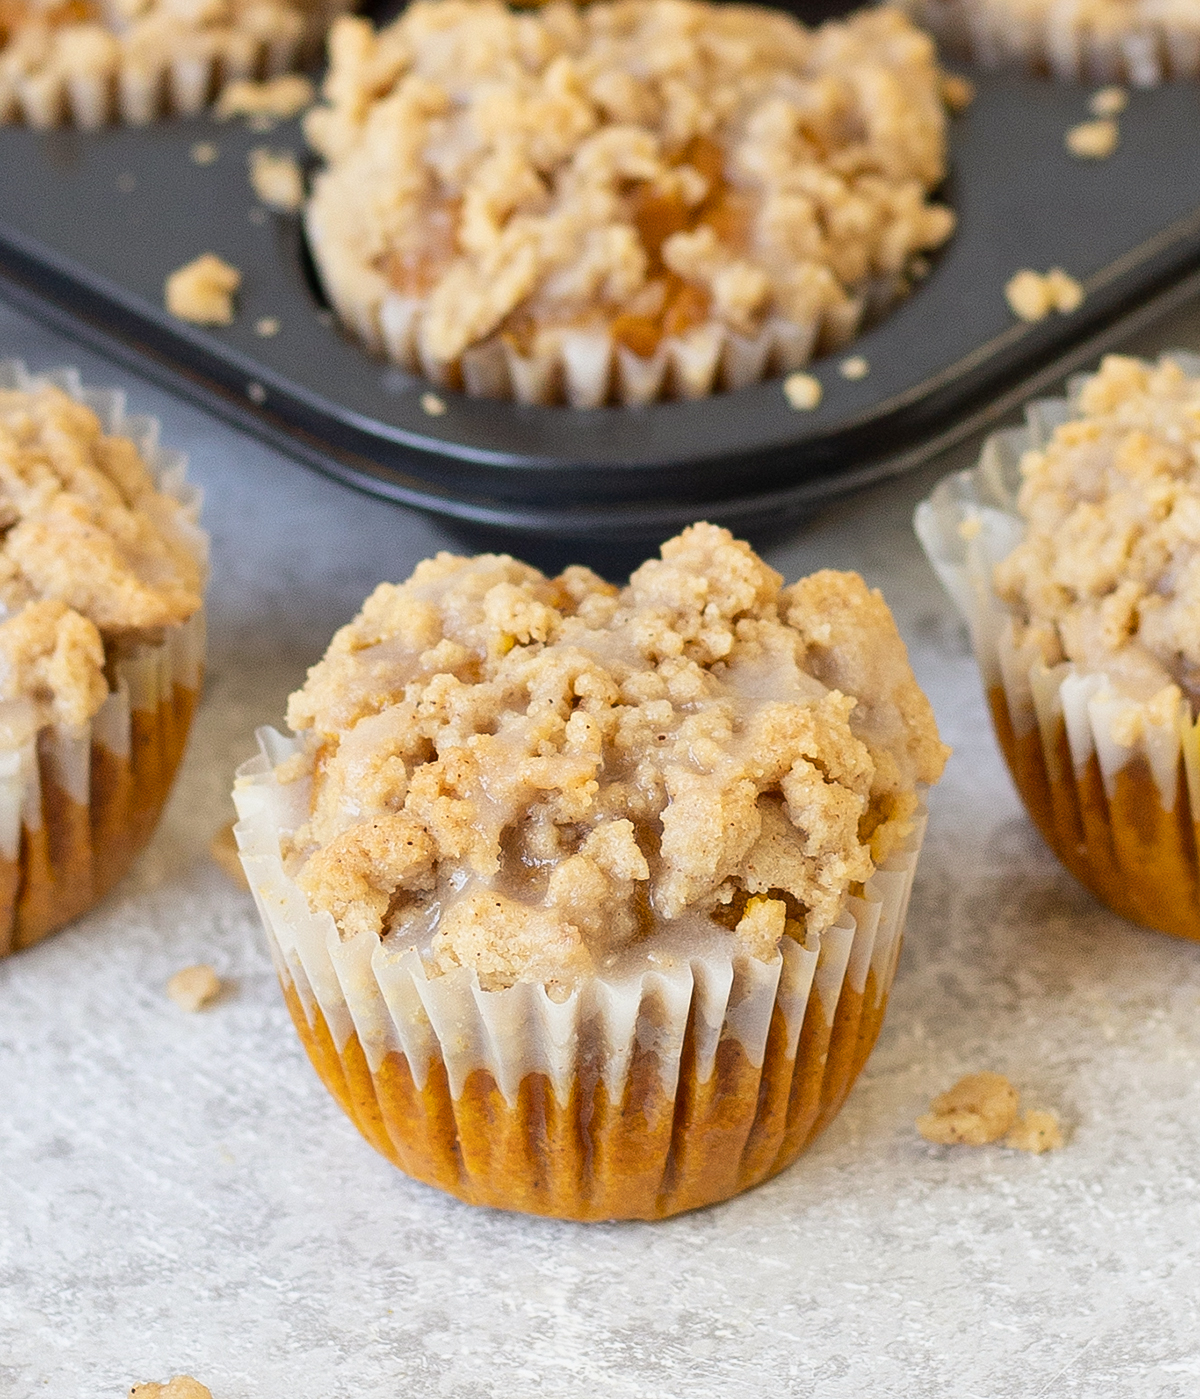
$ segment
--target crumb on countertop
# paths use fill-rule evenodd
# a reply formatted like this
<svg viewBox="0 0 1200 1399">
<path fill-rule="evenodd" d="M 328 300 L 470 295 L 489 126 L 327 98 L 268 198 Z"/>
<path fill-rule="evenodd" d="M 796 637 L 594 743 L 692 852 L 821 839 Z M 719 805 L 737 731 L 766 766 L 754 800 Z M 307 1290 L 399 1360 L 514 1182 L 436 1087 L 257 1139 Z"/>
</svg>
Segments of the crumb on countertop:
<svg viewBox="0 0 1200 1399">
<path fill-rule="evenodd" d="M 782 381 L 783 392 L 790 406 L 797 411 L 812 411 L 819 405 L 823 392 L 821 383 L 815 376 L 798 371 L 790 374 Z"/>
<path fill-rule="evenodd" d="M 232 822 L 219 830 L 212 839 L 209 848 L 211 858 L 233 883 L 248 891 L 250 886 L 241 862 Z"/>
<path fill-rule="evenodd" d="M 1084 294 L 1080 283 L 1060 268 L 1053 268 L 1044 275 L 1027 268 L 1018 271 L 1005 286 L 1005 296 L 1012 311 L 1021 321 L 1034 322 L 1043 319 L 1053 311 L 1068 313 L 1074 311 L 1082 302 Z"/>
<path fill-rule="evenodd" d="M 179 1375 L 164 1383 L 156 1382 L 147 1382 L 134 1384 L 129 1391 L 129 1399 L 214 1399 L 209 1388 L 190 1376 Z"/>
<path fill-rule="evenodd" d="M 165 303 L 169 312 L 179 318 L 200 325 L 229 325 L 234 320 L 234 295 L 241 283 L 241 273 L 213 253 L 205 253 L 168 275 L 165 285 Z"/>
<path fill-rule="evenodd" d="M 220 994 L 222 983 L 212 967 L 206 964 L 197 964 L 180 970 L 171 977 L 167 984 L 167 994 L 181 1008 L 190 1012 L 197 1012 L 207 1006 Z"/>
<path fill-rule="evenodd" d="M 250 181 L 256 195 L 263 203 L 274 209 L 284 212 L 295 212 L 304 202 L 304 185 L 303 174 L 294 154 L 288 151 L 274 152 L 264 147 L 254 147 L 249 154 Z"/>
<path fill-rule="evenodd" d="M 986 1071 L 962 1078 L 950 1089 L 934 1098 L 927 1113 L 916 1119 L 919 1134 L 926 1140 L 939 1145 L 984 1145 L 1003 1140 L 1003 1145 L 1037 1154 L 1063 1145 L 1061 1130 L 1053 1115 L 1042 1110 L 1035 1110 L 1018 1119 L 1019 1092 L 1004 1075 Z"/>
<path fill-rule="evenodd" d="M 1127 108 L 1129 98 L 1126 89 L 1118 86 L 1108 86 L 1094 92 L 1088 102 L 1089 109 L 1093 116 L 1100 118 L 1117 116 Z"/>
<path fill-rule="evenodd" d="M 312 104 L 315 98 L 315 88 L 310 80 L 298 74 L 286 74 L 264 81 L 241 79 L 227 83 L 222 90 L 215 107 L 215 116 L 223 120 L 241 116 L 283 119 L 293 117 Z"/>
<path fill-rule="evenodd" d="M 1101 118 L 1080 123 L 1070 128 L 1066 134 L 1065 143 L 1070 154 L 1081 159 L 1105 159 L 1115 151 L 1119 138 L 1118 122 L 1110 118 Z"/>
</svg>

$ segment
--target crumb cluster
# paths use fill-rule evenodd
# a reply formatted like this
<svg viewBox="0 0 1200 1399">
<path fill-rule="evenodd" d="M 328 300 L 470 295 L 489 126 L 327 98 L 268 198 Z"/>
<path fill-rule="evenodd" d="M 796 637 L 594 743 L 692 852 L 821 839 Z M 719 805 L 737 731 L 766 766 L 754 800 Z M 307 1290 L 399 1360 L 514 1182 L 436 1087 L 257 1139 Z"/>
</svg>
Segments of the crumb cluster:
<svg viewBox="0 0 1200 1399">
<path fill-rule="evenodd" d="M 619 591 L 582 567 L 552 579 L 503 555 L 464 559 L 445 554 L 421 564 L 406 584 L 380 586 L 289 702 L 288 723 L 306 738 L 306 750 L 279 772 L 284 782 L 312 777 L 310 816 L 284 853 L 312 908 L 329 911 L 344 936 L 367 932 L 420 946 L 433 972 L 470 965 L 486 989 L 526 980 L 562 985 L 602 967 L 662 926 L 694 920 L 734 932 L 744 952 L 770 959 L 781 937 L 822 930 L 910 830 L 920 784 L 937 780 L 946 755 L 886 604 L 854 574 L 822 572 L 785 589 L 779 576 L 725 530 L 699 524 L 670 542 Z"/>
<path fill-rule="evenodd" d="M 1200 379 L 1190 378 L 1168 357 L 1153 365 L 1129 357 L 1109 356 L 1082 390 L 1076 416 L 1058 428 L 1046 448 L 1025 455 L 1018 506 L 1027 526 L 1025 538 L 995 570 L 995 589 L 1015 614 L 1019 641 L 1050 666 L 1069 659 L 1088 672 L 1102 672 L 1125 693 L 1173 715 L 1182 690 L 1195 708 L 1200 701 Z"/>
<path fill-rule="evenodd" d="M 1083 300 L 1084 294 L 1078 281 L 1060 268 L 1053 268 L 1044 275 L 1030 269 L 1021 269 L 1005 285 L 1005 296 L 1011 310 L 1021 321 L 1034 322 L 1041 320 L 1054 311 L 1066 314 L 1076 310 Z"/>
<path fill-rule="evenodd" d="M 985 1145 L 999 1141 L 1011 1148 L 1037 1154 L 1063 1146 L 1062 1131 L 1053 1115 L 1043 1110 L 1033 1110 L 1019 1118 L 1019 1092 L 1006 1077 L 994 1072 L 981 1072 L 961 1079 L 950 1089 L 934 1098 L 929 1111 L 918 1118 L 916 1124 L 921 1136 L 933 1143 L 943 1145 Z"/>
<path fill-rule="evenodd" d="M 164 287 L 164 299 L 167 310 L 178 318 L 200 325 L 227 325 L 233 322 L 235 311 L 234 298 L 241 281 L 241 272 L 213 253 L 206 252 L 168 275 Z"/>
<path fill-rule="evenodd" d="M 148 633 L 186 619 L 201 607 L 202 570 L 192 550 L 193 529 L 177 502 L 157 491 L 148 468 L 129 439 L 105 434 L 95 414 L 59 389 L 48 386 L 28 391 L 0 390 L 0 609 L 0 700 L 31 700 L 39 721 L 77 729 L 97 711 L 108 693 L 104 644 Z"/>
<path fill-rule="evenodd" d="M 804 327 L 849 304 L 875 279 L 902 278 L 913 255 L 944 243 L 954 225 L 953 213 L 928 198 L 946 171 L 942 82 L 931 42 L 892 9 L 869 10 L 813 30 L 775 10 L 683 0 L 625 0 L 582 7 L 557 2 L 523 15 L 493 0 L 419 0 L 379 34 L 363 20 L 343 18 L 334 25 L 324 103 L 306 117 L 307 135 L 329 164 L 315 183 L 312 208 L 318 258 L 331 283 L 368 283 L 419 303 L 419 356 L 425 365 L 453 366 L 467 349 L 500 334 L 525 352 L 566 329 L 599 326 L 636 357 L 652 358 L 661 342 L 711 322 L 751 337 L 773 316 Z"/>
</svg>

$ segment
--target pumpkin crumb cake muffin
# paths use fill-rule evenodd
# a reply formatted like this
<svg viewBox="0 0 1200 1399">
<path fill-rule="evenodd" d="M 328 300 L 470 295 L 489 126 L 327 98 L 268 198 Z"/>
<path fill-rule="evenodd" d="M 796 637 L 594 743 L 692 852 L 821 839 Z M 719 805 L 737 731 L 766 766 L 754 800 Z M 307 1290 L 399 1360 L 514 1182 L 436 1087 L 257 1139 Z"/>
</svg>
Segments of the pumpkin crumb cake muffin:
<svg viewBox="0 0 1200 1399">
<path fill-rule="evenodd" d="M 0 121 L 22 120 L 36 127 L 53 127 L 68 121 L 92 129 L 113 120 L 142 125 L 168 113 L 195 115 L 215 96 L 219 83 L 281 73 L 320 40 L 334 14 L 345 6 L 337 0 L 131 0 L 0 0 Z"/>
<path fill-rule="evenodd" d="M 398 586 L 381 584 L 288 703 L 294 741 L 266 731 L 263 756 L 239 775 L 237 836 L 295 1023 L 318 1073 L 370 1142 L 410 1175 L 476 1203 L 576 1219 L 657 1218 L 720 1200 L 783 1169 L 836 1113 L 877 1037 L 891 981 L 924 817 L 921 789 L 939 777 L 946 754 L 885 602 L 856 575 L 824 571 L 790 586 L 726 530 L 699 524 L 670 542 L 619 591 L 582 567 L 552 579 L 506 556 L 436 557 Z"/>
<path fill-rule="evenodd" d="M 121 395 L 80 390 L 70 376 L 60 376 L 71 393 L 49 381 L 28 379 L 10 364 L 0 366 L 0 799 L 0 955 L 35 941 L 93 905 L 123 874 L 152 831 L 184 746 L 198 691 L 203 649 L 202 592 L 206 567 L 206 540 L 195 524 L 198 502 L 183 482 L 183 460 L 156 447 L 154 420 L 124 418 Z"/>
<path fill-rule="evenodd" d="M 379 33 L 362 19 L 341 18 L 332 29 L 324 103 L 306 117 L 307 136 L 325 160 L 306 214 L 310 242 L 324 286 L 344 322 L 371 347 L 440 384 L 481 396 L 582 406 L 699 396 L 797 370 L 812 354 L 849 341 L 865 314 L 878 313 L 906 289 L 911 259 L 942 244 L 953 229 L 953 213 L 928 197 L 945 175 L 945 112 L 933 45 L 893 9 L 872 10 L 812 30 L 775 9 L 684 0 L 602 0 L 584 7 L 552 2 L 535 13 L 517 13 L 495 0 L 419 0 Z"/>
<path fill-rule="evenodd" d="M 1152 928 L 1200 939 L 1200 742 L 1196 726 L 1200 695 L 1200 359 L 1174 354 L 1154 365 L 1121 356 L 1107 356 L 1097 374 L 1075 385 L 1071 402 L 1035 405 L 1027 428 L 992 438 L 979 469 L 946 481 L 918 513 L 918 530 L 933 562 L 970 622 L 1001 746 L 1031 817 L 1067 867 L 1114 910 Z"/>
</svg>

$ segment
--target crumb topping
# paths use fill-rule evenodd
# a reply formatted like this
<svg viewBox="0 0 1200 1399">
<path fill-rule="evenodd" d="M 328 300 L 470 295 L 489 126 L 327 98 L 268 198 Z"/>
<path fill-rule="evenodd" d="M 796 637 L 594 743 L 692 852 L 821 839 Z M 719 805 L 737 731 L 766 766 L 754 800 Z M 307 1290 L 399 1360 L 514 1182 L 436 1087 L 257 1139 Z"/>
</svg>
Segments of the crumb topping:
<svg viewBox="0 0 1200 1399">
<path fill-rule="evenodd" d="M 1129 357 L 1108 356 L 1081 392 L 1076 416 L 1056 430 L 1046 449 L 1025 455 L 1018 506 L 1027 526 L 1025 538 L 995 570 L 995 589 L 1015 614 L 1019 645 L 1029 645 L 1049 666 L 1068 659 L 1088 672 L 1105 673 L 1122 692 L 1173 713 L 1182 690 L 1196 711 L 1200 701 L 1200 379 L 1190 378 L 1168 357 L 1153 365 Z"/>
<path fill-rule="evenodd" d="M 931 42 L 892 9 L 871 10 L 810 30 L 780 11 L 686 0 L 623 0 L 578 8 L 560 2 L 520 14 L 493 0 L 419 0 L 379 34 L 362 19 L 341 18 L 332 28 L 325 104 L 308 113 L 305 131 L 329 164 L 314 185 L 323 256 L 336 257 L 421 304 L 421 353 L 434 363 L 451 365 L 468 348 L 499 332 L 522 346 L 553 330 L 603 324 L 619 345 L 648 358 L 662 339 L 713 319 L 739 335 L 753 335 L 770 315 L 808 326 L 879 276 L 898 277 L 915 253 L 941 245 L 953 229 L 953 214 L 927 198 L 945 175 L 945 123 L 941 79 Z"/>
<path fill-rule="evenodd" d="M 156 490 L 152 476 L 130 439 L 105 434 L 94 412 L 49 385 L 32 391 L 0 390 L 0 613 L 0 698 L 33 700 L 41 721 L 77 727 L 97 712 L 109 689 L 104 676 L 105 643 L 184 621 L 200 608 L 203 579 L 192 541 L 193 529 L 177 502 Z"/>
<path fill-rule="evenodd" d="M 234 320 L 234 297 L 241 281 L 241 273 L 213 253 L 205 253 L 170 274 L 165 281 L 164 298 L 167 311 L 179 318 L 199 325 L 229 325 Z"/>
<path fill-rule="evenodd" d="M 999 1141 L 1006 1147 L 1035 1154 L 1062 1147 L 1064 1140 L 1057 1118 L 1045 1110 L 1033 1110 L 1019 1118 L 1019 1092 L 1006 1077 L 994 1072 L 982 1072 L 961 1078 L 951 1089 L 933 1098 L 929 1112 L 918 1117 L 916 1125 L 921 1136 L 934 1144 L 982 1146 Z"/>
<path fill-rule="evenodd" d="M 289 781 L 311 776 L 310 815 L 284 853 L 312 908 L 329 911 L 344 936 L 367 932 L 419 948 L 432 973 L 469 965 L 489 990 L 523 980 L 563 985 L 614 960 L 665 925 L 731 932 L 747 955 L 771 957 L 781 937 L 822 930 L 839 916 L 847 896 L 910 830 L 918 785 L 938 778 L 946 755 L 886 604 L 855 575 L 825 572 L 785 589 L 779 576 L 725 530 L 699 524 L 670 542 L 619 591 L 582 567 L 551 579 L 505 556 L 439 557 L 421 564 L 405 584 L 379 586 L 289 702 L 288 723 L 306 737 L 306 757 L 278 776 Z"/>
</svg>

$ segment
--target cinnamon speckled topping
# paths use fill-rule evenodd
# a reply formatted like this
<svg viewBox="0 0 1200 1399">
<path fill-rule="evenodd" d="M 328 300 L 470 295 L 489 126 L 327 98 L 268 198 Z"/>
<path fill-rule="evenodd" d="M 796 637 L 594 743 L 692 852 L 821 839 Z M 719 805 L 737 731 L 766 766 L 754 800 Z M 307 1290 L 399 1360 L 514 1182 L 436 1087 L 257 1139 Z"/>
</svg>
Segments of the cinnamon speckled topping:
<svg viewBox="0 0 1200 1399">
<path fill-rule="evenodd" d="M 822 930 L 839 916 L 848 895 L 911 829 L 918 784 L 937 780 L 946 754 L 887 607 L 855 574 L 822 572 L 791 586 L 725 530 L 699 524 L 669 543 L 619 591 L 582 567 L 551 579 L 503 555 L 464 559 L 445 554 L 421 564 L 404 585 L 380 585 L 289 702 L 288 723 L 306 737 L 306 750 L 278 774 L 285 782 L 312 778 L 310 816 L 284 853 L 312 908 L 330 912 L 345 937 L 367 932 L 420 948 L 432 972 L 472 966 L 487 989 L 533 980 L 560 985 L 607 967 L 666 925 L 733 932 L 745 954 L 770 959 L 781 937 Z"/>
</svg>

